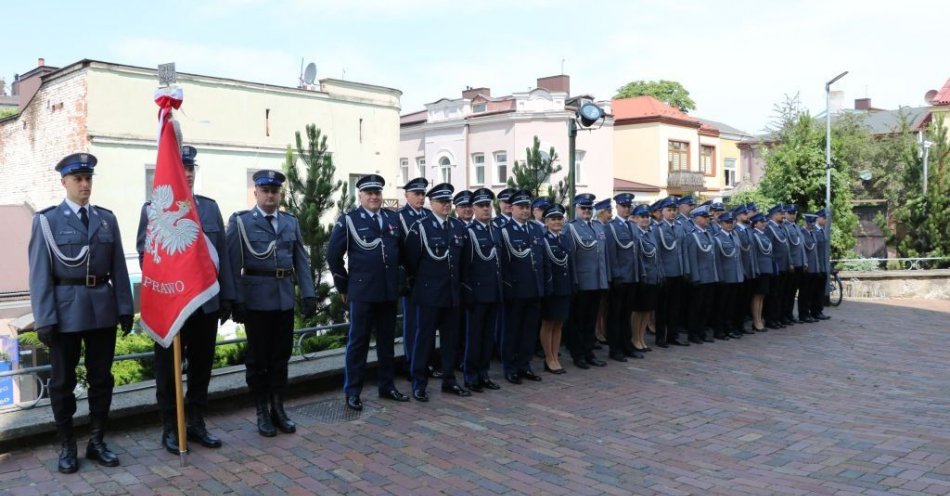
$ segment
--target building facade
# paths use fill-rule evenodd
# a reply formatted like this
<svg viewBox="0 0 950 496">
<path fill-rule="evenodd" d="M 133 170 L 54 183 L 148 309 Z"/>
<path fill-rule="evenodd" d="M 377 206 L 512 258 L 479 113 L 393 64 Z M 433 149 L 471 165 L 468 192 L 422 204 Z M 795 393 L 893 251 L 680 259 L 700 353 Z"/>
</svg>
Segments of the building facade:
<svg viewBox="0 0 950 496">
<path fill-rule="evenodd" d="M 64 193 L 54 166 L 65 155 L 79 151 L 91 152 L 99 159 L 92 202 L 113 210 L 118 218 L 131 274 L 139 272 L 134 242 L 141 204 L 149 198 L 156 156 L 157 107 L 151 98 L 158 82 L 155 69 L 84 60 L 59 69 L 49 68 L 18 80 L 19 114 L 0 120 L 0 175 L 5 178 L 0 187 L 0 205 L 27 205 L 37 210 L 61 201 Z M 352 185 L 363 174 L 377 173 L 389 178 L 396 177 L 398 163 L 400 90 L 355 82 L 324 78 L 315 90 L 285 87 L 206 76 L 179 73 L 177 84 L 184 89 L 184 104 L 177 114 L 185 142 L 198 148 L 195 192 L 215 198 L 225 216 L 253 205 L 253 173 L 261 169 L 283 169 L 288 146 L 295 142 L 295 133 L 314 123 L 328 138 L 328 147 L 334 158 L 338 178 Z M 395 184 L 387 184 L 383 197 L 396 198 Z"/>
<path fill-rule="evenodd" d="M 553 163 L 562 169 L 548 180 L 552 185 L 567 177 L 569 171 L 568 121 L 574 117 L 576 107 L 584 97 L 569 97 L 569 76 L 563 75 L 537 79 L 537 88 L 501 97 L 492 97 L 489 88 L 468 88 L 456 99 L 444 98 L 426 105 L 425 110 L 402 116 L 398 180 L 400 184 L 414 177 L 425 177 L 432 183 L 450 182 L 457 190 L 487 187 L 497 192 L 505 187 L 515 165 L 526 160 L 526 149 L 532 147 L 535 135 L 540 141 L 540 149 L 545 156 L 553 146 L 556 156 Z M 579 131 L 576 142 L 576 192 L 591 192 L 602 198 L 613 193 L 612 174 L 612 118 L 608 115 L 601 126 Z"/>
</svg>

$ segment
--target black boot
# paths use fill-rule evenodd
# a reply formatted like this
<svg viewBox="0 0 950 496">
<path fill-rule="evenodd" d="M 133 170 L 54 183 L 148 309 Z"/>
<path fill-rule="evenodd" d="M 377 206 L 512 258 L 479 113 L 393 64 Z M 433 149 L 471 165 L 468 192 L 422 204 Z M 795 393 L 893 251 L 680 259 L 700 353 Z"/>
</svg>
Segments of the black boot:
<svg viewBox="0 0 950 496">
<path fill-rule="evenodd" d="M 86 454 L 86 459 L 95 460 L 101 465 L 108 467 L 114 467 L 120 464 L 117 456 L 109 450 L 103 440 L 106 417 L 97 415 L 91 417 L 90 432 L 91 436 L 87 445 Z"/>
<path fill-rule="evenodd" d="M 271 419 L 268 402 L 266 395 L 259 395 L 256 400 L 257 427 L 260 435 L 267 437 L 273 437 L 277 434 Z"/>
<path fill-rule="evenodd" d="M 283 433 L 293 433 L 297 430 L 294 422 L 290 420 L 285 411 L 283 403 L 284 398 L 282 394 L 275 394 L 270 397 L 271 407 L 271 419 L 274 425 Z"/>
<path fill-rule="evenodd" d="M 202 407 L 195 405 L 189 405 L 187 412 L 188 423 L 187 426 L 187 436 L 190 441 L 196 442 L 207 448 L 220 448 L 222 444 L 221 440 L 208 432 L 204 420 Z"/>
<path fill-rule="evenodd" d="M 72 423 L 65 425 L 57 426 L 61 448 L 58 461 L 58 470 L 60 473 L 69 474 L 77 472 L 78 468 L 77 449 L 77 444 L 73 432 Z"/>
<path fill-rule="evenodd" d="M 163 427 L 160 442 L 163 448 L 170 453 L 176 455 L 180 454 L 179 447 L 177 426 L 175 414 L 164 414 L 162 419 L 163 421 Z"/>
</svg>

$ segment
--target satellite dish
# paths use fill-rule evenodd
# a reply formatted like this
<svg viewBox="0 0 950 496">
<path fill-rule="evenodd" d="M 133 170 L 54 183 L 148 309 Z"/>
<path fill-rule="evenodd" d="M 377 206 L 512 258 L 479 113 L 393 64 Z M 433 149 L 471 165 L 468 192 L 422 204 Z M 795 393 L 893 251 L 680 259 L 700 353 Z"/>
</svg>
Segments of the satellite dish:
<svg viewBox="0 0 950 496">
<path fill-rule="evenodd" d="M 306 67 L 304 74 L 304 83 L 310 85 L 314 83 L 317 73 L 317 66 L 311 62 Z"/>
<path fill-rule="evenodd" d="M 937 95 L 938 94 L 937 90 L 932 89 L 926 93 L 924 99 L 926 104 L 931 104 L 931 103 Z"/>
<path fill-rule="evenodd" d="M 869 170 L 864 170 L 860 172 L 859 176 L 862 181 L 869 181 L 871 180 L 873 176 L 871 171 Z"/>
</svg>

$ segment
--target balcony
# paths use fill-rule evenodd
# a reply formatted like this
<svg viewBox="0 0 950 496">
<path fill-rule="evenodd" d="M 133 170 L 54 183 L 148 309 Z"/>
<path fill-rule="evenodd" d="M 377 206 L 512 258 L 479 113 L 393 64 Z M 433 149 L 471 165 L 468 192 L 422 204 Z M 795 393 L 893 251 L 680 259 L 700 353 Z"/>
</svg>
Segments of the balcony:
<svg viewBox="0 0 950 496">
<path fill-rule="evenodd" d="M 699 171 L 692 171 L 678 170 L 669 172 L 667 182 L 667 189 L 671 190 L 695 192 L 705 190 L 704 181 L 704 174 Z"/>
</svg>

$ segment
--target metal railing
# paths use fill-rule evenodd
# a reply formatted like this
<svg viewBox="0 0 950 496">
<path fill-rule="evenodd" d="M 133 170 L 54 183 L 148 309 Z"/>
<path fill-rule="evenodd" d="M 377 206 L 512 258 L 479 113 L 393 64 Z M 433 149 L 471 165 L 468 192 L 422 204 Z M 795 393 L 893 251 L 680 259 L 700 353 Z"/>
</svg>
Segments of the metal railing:
<svg viewBox="0 0 950 496">
<path fill-rule="evenodd" d="M 871 258 L 841 259 L 831 260 L 836 267 L 843 271 L 873 271 L 886 270 L 890 271 L 901 270 L 918 270 L 941 269 L 950 268 L 950 257 L 912 257 L 908 258 Z"/>
<path fill-rule="evenodd" d="M 51 365 L 46 365 L 20 368 L 15 370 L 0 372 L 0 378 L 11 377 L 17 378 L 28 375 L 34 378 L 38 387 L 38 393 L 35 399 L 0 408 L 0 413 L 5 413 L 32 408 L 36 406 L 44 399 L 48 398 L 49 388 L 49 379 L 43 379 L 39 374 L 51 372 Z M 305 352 L 303 348 L 304 341 L 307 337 L 324 335 L 330 330 L 348 327 L 350 322 L 343 322 L 299 329 L 294 331 L 295 339 L 292 355 L 298 356 L 303 360 L 311 360 L 316 358 L 318 352 Z M 113 362 L 154 358 L 154 354 L 152 351 L 115 356 Z M 224 345 L 246 343 L 247 337 L 245 337 L 216 341 L 215 347 Z M 87 385 L 81 379 L 77 384 L 75 392 L 77 400 L 85 397 Z M 84 365 L 84 360 L 78 364 Z"/>
</svg>

